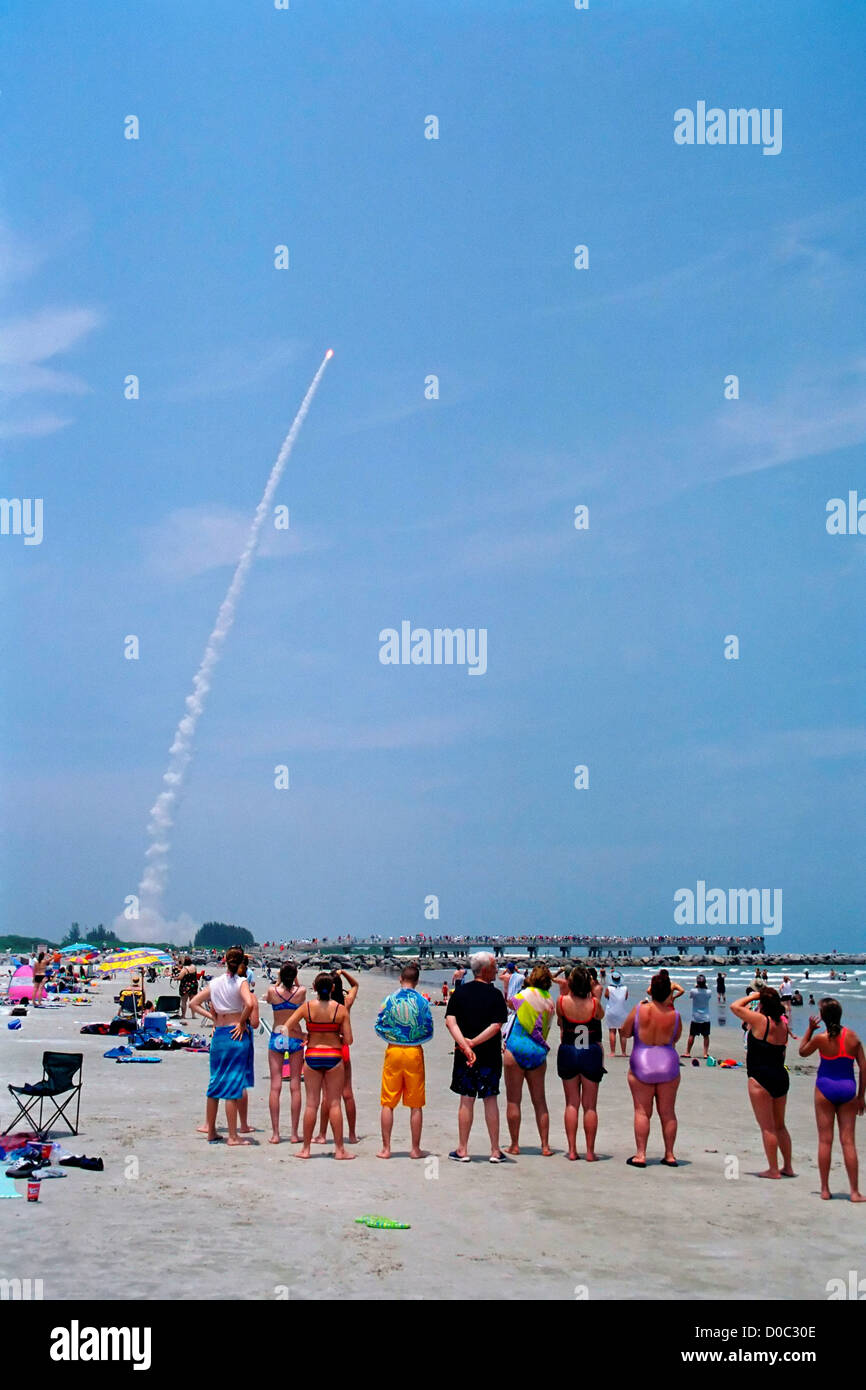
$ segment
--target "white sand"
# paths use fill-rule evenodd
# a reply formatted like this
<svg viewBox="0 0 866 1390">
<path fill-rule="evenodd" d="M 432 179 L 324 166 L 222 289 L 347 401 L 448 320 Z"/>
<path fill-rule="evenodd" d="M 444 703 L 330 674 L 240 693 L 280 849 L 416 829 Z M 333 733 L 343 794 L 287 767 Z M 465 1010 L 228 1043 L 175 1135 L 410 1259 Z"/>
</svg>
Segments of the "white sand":
<svg viewBox="0 0 866 1390">
<path fill-rule="evenodd" d="M 378 1160 L 379 1079 L 383 1046 L 371 1030 L 376 1011 L 394 978 L 365 973 L 353 1015 L 353 1068 L 362 1140 L 353 1163 L 334 1162 L 331 1143 L 302 1163 L 290 1143 L 268 1146 L 266 1044 L 256 1039 L 256 1084 L 249 1107 L 258 1145 L 247 1149 L 210 1146 L 194 1129 L 203 1117 L 208 1057 L 168 1053 L 158 1066 L 119 1066 L 102 1055 L 123 1039 L 78 1036 L 83 1022 L 109 1020 L 118 983 L 104 982 L 91 1008 L 30 1012 L 19 1033 L 2 1028 L 3 1129 L 13 1117 L 4 1082 L 37 1079 L 46 1046 L 85 1053 L 80 1138 L 57 1137 L 70 1150 L 104 1157 L 104 1174 L 70 1170 L 67 1179 L 43 1182 L 41 1202 L 0 1201 L 0 1276 L 43 1278 L 45 1298 L 141 1299 L 165 1298 L 288 1298 L 571 1299 L 586 1285 L 589 1298 L 825 1299 L 827 1281 L 864 1268 L 866 1205 L 851 1206 L 837 1144 L 830 1203 L 818 1200 L 812 1075 L 793 1074 L 788 1109 L 798 1179 L 771 1183 L 752 1176 L 766 1165 L 741 1070 L 685 1067 L 679 1095 L 679 1170 L 658 1166 L 660 1135 L 654 1120 L 649 1169 L 634 1171 L 624 1161 L 633 1151 L 632 1110 L 624 1060 L 609 1061 L 599 1100 L 599 1163 L 568 1163 L 564 1156 L 562 1088 L 551 1059 L 546 1080 L 555 1157 L 541 1158 L 531 1108 L 525 1095 L 521 1158 L 508 1166 L 490 1166 L 480 1104 L 472 1136 L 473 1164 L 450 1163 L 445 1155 L 455 1146 L 457 1100 L 449 1090 L 451 1056 L 443 1009 L 435 1008 L 436 1037 L 426 1048 L 428 1097 L 423 1144 L 440 1163 L 408 1160 L 408 1112 L 397 1110 L 392 1160 Z M 369 1212 L 412 1222 L 409 1231 L 367 1230 L 353 1220 Z M 732 1025 L 713 1034 L 715 1054 L 741 1056 L 741 1031 Z M 737 1158 L 739 1178 L 725 1178 L 727 1155 Z M 288 1082 L 282 1093 L 288 1121 Z"/>
</svg>

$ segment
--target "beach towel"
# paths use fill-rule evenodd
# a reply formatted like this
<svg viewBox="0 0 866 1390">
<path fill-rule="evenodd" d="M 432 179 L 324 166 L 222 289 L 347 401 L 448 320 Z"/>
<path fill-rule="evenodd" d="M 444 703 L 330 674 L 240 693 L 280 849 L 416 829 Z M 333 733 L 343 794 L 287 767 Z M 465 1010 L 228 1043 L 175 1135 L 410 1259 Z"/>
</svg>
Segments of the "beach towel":
<svg viewBox="0 0 866 1390">
<path fill-rule="evenodd" d="M 232 1037 L 233 1027 L 227 1026 L 214 1028 L 210 1051 L 210 1080 L 206 1093 L 208 1098 L 238 1100 L 253 1081 L 253 1042 L 251 1030 L 247 1030 L 239 1041 Z"/>
<path fill-rule="evenodd" d="M 384 1000 L 376 1020 L 375 1031 L 379 1037 L 390 1044 L 406 1046 L 417 1046 L 429 1041 L 433 1035 L 433 1021 L 429 1003 L 416 989 L 400 989 Z"/>
</svg>

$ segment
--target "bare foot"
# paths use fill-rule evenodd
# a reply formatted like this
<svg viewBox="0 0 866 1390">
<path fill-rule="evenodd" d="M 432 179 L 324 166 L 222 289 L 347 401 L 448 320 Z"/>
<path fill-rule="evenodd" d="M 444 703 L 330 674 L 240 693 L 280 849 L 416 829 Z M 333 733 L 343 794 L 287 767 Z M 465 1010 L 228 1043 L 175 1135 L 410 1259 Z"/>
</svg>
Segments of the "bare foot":
<svg viewBox="0 0 866 1390">
<path fill-rule="evenodd" d="M 568 1152 L 566 1156 L 569 1161 L 579 1161 L 580 1155 L 575 1151 L 573 1152 Z"/>
<path fill-rule="evenodd" d="M 255 1128 L 251 1126 L 247 1125 L 246 1127 L 239 1127 L 238 1132 L 240 1134 L 251 1134 L 256 1132 Z"/>
<path fill-rule="evenodd" d="M 377 1152 L 376 1156 L 381 1159 L 389 1159 L 391 1155 L 390 1150 L 384 1148 Z"/>
<path fill-rule="evenodd" d="M 428 1156 L 428 1152 L 420 1149 L 410 1149 L 409 1157 L 412 1159 L 421 1159 Z"/>
<path fill-rule="evenodd" d="M 229 1146 L 251 1146 L 251 1140 L 239 1136 L 233 1139 L 229 1138 L 227 1142 Z"/>
<path fill-rule="evenodd" d="M 349 1153 L 344 1149 L 334 1152 L 334 1158 L 340 1160 L 355 1160 L 356 1155 Z"/>
<path fill-rule="evenodd" d="M 300 1159 L 309 1159 L 311 1156 L 310 1149 L 307 1147 L 302 1148 L 296 1156 Z"/>
<path fill-rule="evenodd" d="M 851 1193 L 850 1197 L 850 1201 L 857 1203 L 866 1201 L 866 1197 L 859 1192 L 860 1191 L 856 1191 Z"/>
<path fill-rule="evenodd" d="M 297 1144 L 302 1143 L 302 1137 L 294 1133 L 290 1138 L 290 1144 Z"/>
<path fill-rule="evenodd" d="M 357 1144 L 360 1142 L 360 1138 L 355 1134 L 350 1134 L 347 1138 L 345 1142 L 352 1144 Z"/>
<path fill-rule="evenodd" d="M 209 1128 L 207 1124 L 202 1124 L 196 1128 L 196 1132 L 208 1134 L 209 1132 Z"/>
<path fill-rule="evenodd" d="M 552 1156 L 554 1152 L 549 1146 L 547 1147 L 542 1147 L 541 1152 L 542 1156 Z"/>
<path fill-rule="evenodd" d="M 832 1192 L 828 1189 L 821 1189 L 820 1196 L 822 1200 L 832 1200 Z"/>
<path fill-rule="evenodd" d="M 591 1162 L 597 1161 L 597 1158 L 594 1152 L 587 1150 L 586 1155 L 586 1161 Z"/>
<path fill-rule="evenodd" d="M 520 1152 L 518 1144 L 512 1144 L 506 1148 L 505 1152 L 509 1154 L 517 1156 Z"/>
<path fill-rule="evenodd" d="M 781 1168 L 781 1176 L 787 1178 L 793 1178 L 797 1176 L 793 1169 L 787 1168 Z"/>
<path fill-rule="evenodd" d="M 322 1135 L 318 1135 L 313 1138 L 312 1142 L 316 1144 L 324 1144 L 326 1141 L 326 1136 Z"/>
<path fill-rule="evenodd" d="M 282 1141 L 279 1134 L 275 1134 L 270 1137 L 268 1141 L 271 1144 L 278 1144 Z"/>
<path fill-rule="evenodd" d="M 756 1175 L 760 1178 L 769 1179 L 781 1179 L 782 1174 L 778 1170 L 768 1169 Z"/>
</svg>

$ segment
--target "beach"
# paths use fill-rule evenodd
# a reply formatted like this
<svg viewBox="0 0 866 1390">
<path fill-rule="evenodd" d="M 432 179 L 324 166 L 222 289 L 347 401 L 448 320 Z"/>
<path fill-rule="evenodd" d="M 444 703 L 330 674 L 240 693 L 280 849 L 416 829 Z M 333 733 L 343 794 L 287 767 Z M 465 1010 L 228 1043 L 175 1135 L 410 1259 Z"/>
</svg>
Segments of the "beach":
<svg viewBox="0 0 866 1390">
<path fill-rule="evenodd" d="M 2 1031 L 3 1081 L 37 1080 L 45 1048 L 84 1053 L 80 1136 L 54 1135 L 68 1151 L 103 1157 L 104 1173 L 70 1169 L 65 1179 L 42 1182 L 41 1200 L 0 1202 L 1 1276 L 42 1279 L 45 1299 L 391 1299 L 607 1300 L 620 1299 L 826 1300 L 828 1283 L 862 1267 L 866 1206 L 850 1205 L 838 1143 L 834 1146 L 833 1202 L 819 1201 L 813 1099 L 814 1058 L 801 1063 L 794 1042 L 787 1049 L 791 1080 L 787 1115 L 798 1178 L 774 1183 L 753 1176 L 767 1165 L 746 1091 L 745 1069 L 684 1065 L 678 1099 L 680 1168 L 663 1168 L 660 1130 L 654 1117 L 646 1171 L 625 1166 L 634 1145 L 626 1060 L 609 1058 L 599 1097 L 598 1163 L 570 1163 L 564 1157 L 563 1100 L 552 1051 L 546 1070 L 554 1157 L 542 1158 L 525 1089 L 520 1157 L 506 1165 L 491 1166 L 480 1104 L 470 1140 L 471 1164 L 448 1161 L 456 1140 L 457 1099 L 449 1090 L 452 1048 L 441 1007 L 434 1007 L 435 1037 L 426 1047 L 427 1097 L 422 1144 L 431 1158 L 408 1160 L 408 1111 L 397 1109 L 392 1159 L 379 1160 L 379 1078 L 384 1047 L 372 1029 L 382 997 L 396 987 L 395 975 L 365 972 L 354 1011 L 352 1060 L 360 1142 L 353 1163 L 334 1162 L 331 1141 L 303 1163 L 290 1143 L 269 1146 L 267 1038 L 258 1035 L 249 1112 L 257 1143 L 247 1149 L 208 1144 L 195 1128 L 203 1119 L 208 1056 L 168 1052 L 157 1065 L 119 1065 L 102 1055 L 125 1039 L 79 1035 L 81 1025 L 112 1018 L 114 997 L 129 977 L 100 982 L 89 1008 L 30 1010 L 19 1032 Z M 741 1032 L 729 1014 L 727 1027 L 713 1033 L 712 1054 L 743 1058 Z M 369 1213 L 411 1223 L 409 1230 L 366 1229 L 354 1220 Z M 289 1087 L 283 1089 L 283 1134 L 289 1135 Z M 793 1022 L 802 1034 L 809 1010 L 799 1009 Z M 866 1130 L 860 1121 L 861 1167 L 866 1161 Z M 3 1129 L 13 1118 L 4 1086 Z M 149 989 L 150 998 L 170 990 L 163 981 Z M 427 975 L 421 979 L 434 1001 L 438 992 Z M 257 971 L 256 994 L 263 996 L 266 983 Z M 300 982 L 310 987 L 315 972 L 304 970 Z"/>
</svg>

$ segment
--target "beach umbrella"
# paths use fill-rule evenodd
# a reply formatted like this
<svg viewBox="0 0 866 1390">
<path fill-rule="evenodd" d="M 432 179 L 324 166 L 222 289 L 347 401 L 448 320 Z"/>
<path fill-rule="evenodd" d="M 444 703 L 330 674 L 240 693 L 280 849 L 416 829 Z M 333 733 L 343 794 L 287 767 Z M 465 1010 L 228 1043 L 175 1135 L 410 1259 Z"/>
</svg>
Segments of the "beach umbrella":
<svg viewBox="0 0 866 1390">
<path fill-rule="evenodd" d="M 58 948 L 60 953 L 64 954 L 70 952 L 74 952 L 78 953 L 82 951 L 97 952 L 100 948 L 89 943 L 83 942 L 77 942 Z"/>
<path fill-rule="evenodd" d="M 171 963 L 171 957 L 162 951 L 134 950 L 112 953 L 97 964 L 96 969 L 105 972 L 126 969 L 139 969 L 151 964 L 167 964 Z"/>
</svg>

